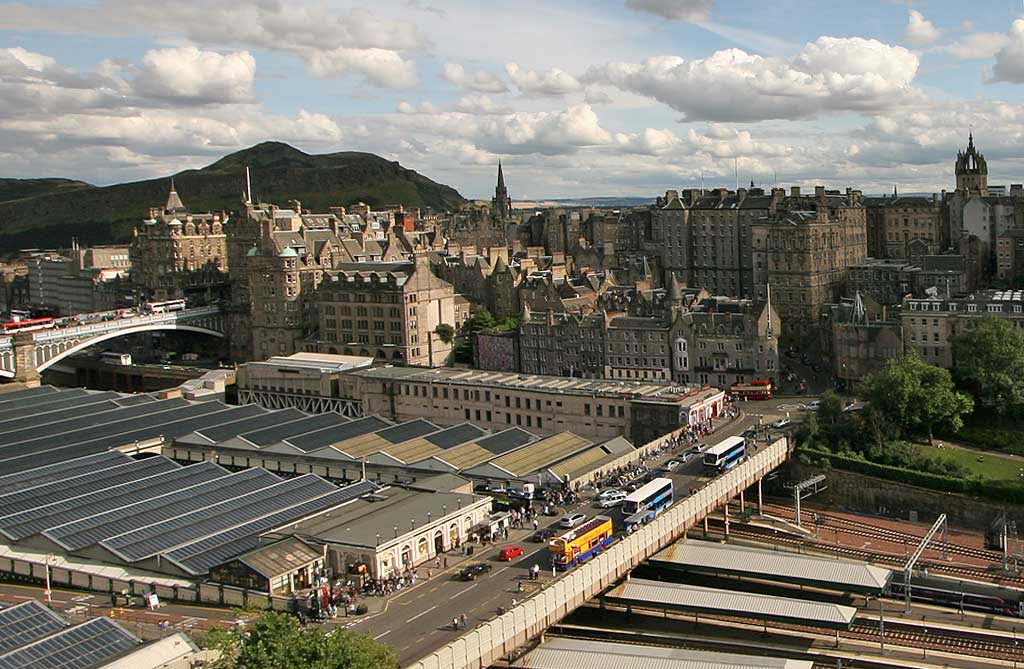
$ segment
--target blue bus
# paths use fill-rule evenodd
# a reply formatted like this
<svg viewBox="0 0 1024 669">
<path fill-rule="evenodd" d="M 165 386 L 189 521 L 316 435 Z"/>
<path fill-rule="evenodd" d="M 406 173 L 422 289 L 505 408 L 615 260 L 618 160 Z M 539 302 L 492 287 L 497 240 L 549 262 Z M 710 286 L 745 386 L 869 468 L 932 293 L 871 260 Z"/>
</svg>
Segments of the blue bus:
<svg viewBox="0 0 1024 669">
<path fill-rule="evenodd" d="M 727 438 L 711 448 L 705 451 L 703 464 L 706 472 L 710 475 L 716 475 L 727 471 L 740 462 L 746 454 L 746 438 L 736 436 Z"/>
<path fill-rule="evenodd" d="M 622 505 L 623 513 L 626 518 L 625 522 L 627 531 L 632 531 L 638 526 L 648 522 L 673 503 L 673 484 L 671 479 L 665 478 L 656 478 L 627 496 Z"/>
</svg>

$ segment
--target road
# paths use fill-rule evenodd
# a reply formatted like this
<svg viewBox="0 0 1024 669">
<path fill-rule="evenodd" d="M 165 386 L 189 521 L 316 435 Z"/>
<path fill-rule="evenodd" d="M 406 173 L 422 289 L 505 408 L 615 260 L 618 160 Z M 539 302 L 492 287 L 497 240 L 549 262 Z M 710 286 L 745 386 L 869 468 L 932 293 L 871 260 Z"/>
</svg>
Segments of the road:
<svg viewBox="0 0 1024 669">
<path fill-rule="evenodd" d="M 390 597 L 384 610 L 344 625 L 355 631 L 365 633 L 396 648 L 403 667 L 464 633 L 452 629 L 452 618 L 465 614 L 471 627 L 496 617 L 499 606 L 508 607 L 555 580 L 551 570 L 546 545 L 527 542 L 534 530 L 530 529 L 512 530 L 508 541 L 480 550 L 470 559 L 461 559 L 457 564 L 449 556 L 449 566 L 413 587 Z M 678 496 L 685 495 L 702 481 L 700 457 L 692 457 L 671 474 Z M 757 423 L 757 415 L 746 415 L 718 429 L 704 441 L 712 442 L 739 434 Z M 589 495 L 573 508 L 590 516 L 600 513 L 611 516 L 619 528 L 623 516 L 618 509 L 599 509 L 594 506 L 592 490 Z M 464 565 L 483 561 L 492 565 L 492 571 L 471 582 L 460 581 L 458 575 Z M 748 402 L 742 408 L 759 407 L 766 423 L 780 415 L 778 405 L 783 402 Z M 519 545 L 525 549 L 525 554 L 509 563 L 497 562 L 497 553 L 504 545 Z M 679 459 L 677 453 L 664 453 L 656 460 L 647 463 L 652 469 L 673 458 Z M 541 580 L 529 581 L 529 568 L 535 564 L 541 566 Z M 557 518 L 542 518 L 552 527 L 557 524 Z M 518 593 L 519 582 L 523 584 L 524 592 Z M 420 567 L 421 577 L 426 570 Z"/>
</svg>

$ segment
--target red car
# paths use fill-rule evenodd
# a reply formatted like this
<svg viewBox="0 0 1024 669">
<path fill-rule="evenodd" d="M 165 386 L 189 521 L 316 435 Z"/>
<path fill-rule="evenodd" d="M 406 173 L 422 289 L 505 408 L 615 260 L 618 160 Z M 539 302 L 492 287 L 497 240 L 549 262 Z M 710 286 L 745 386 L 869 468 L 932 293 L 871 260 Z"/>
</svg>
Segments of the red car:
<svg viewBox="0 0 1024 669">
<path fill-rule="evenodd" d="M 516 546 L 507 546 L 499 550 L 498 559 L 502 561 L 510 561 L 515 558 L 523 555 L 524 551 L 522 547 Z"/>
</svg>

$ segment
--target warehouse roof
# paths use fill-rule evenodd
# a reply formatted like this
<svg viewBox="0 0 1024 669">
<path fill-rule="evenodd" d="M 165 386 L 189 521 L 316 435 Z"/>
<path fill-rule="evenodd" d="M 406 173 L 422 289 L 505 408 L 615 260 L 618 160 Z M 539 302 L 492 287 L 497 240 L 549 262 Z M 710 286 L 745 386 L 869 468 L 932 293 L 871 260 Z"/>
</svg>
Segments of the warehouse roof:
<svg viewBox="0 0 1024 669">
<path fill-rule="evenodd" d="M 651 565 L 666 568 L 734 575 L 744 575 L 809 585 L 869 592 L 881 592 L 887 588 L 894 574 L 890 569 L 839 559 L 799 555 L 773 550 L 692 540 L 679 542 L 654 555 L 650 560 Z"/>
<path fill-rule="evenodd" d="M 402 381 L 465 385 L 503 390 L 523 390 L 561 394 L 609 397 L 665 402 L 681 402 L 700 388 L 682 386 L 656 382 L 639 382 L 593 379 L 583 379 L 553 376 L 533 375 L 452 368 L 431 368 L 380 366 L 367 369 L 353 370 L 350 374 L 383 381 Z"/>
<path fill-rule="evenodd" d="M 639 579 L 631 579 L 607 592 L 605 596 L 609 601 L 631 604 L 635 607 L 646 605 L 658 609 L 672 609 L 714 614 L 735 615 L 748 615 L 756 618 L 834 628 L 848 629 L 852 624 L 857 611 L 852 607 L 829 603 L 766 595 Z"/>
<path fill-rule="evenodd" d="M 322 558 L 323 553 L 296 537 L 290 537 L 260 547 L 239 556 L 237 560 L 268 579 L 272 579 L 282 574 L 290 573 Z"/>
<path fill-rule="evenodd" d="M 368 498 L 357 500 L 337 510 L 304 520 L 288 527 L 288 533 L 303 537 L 315 538 L 319 541 L 344 545 L 374 547 L 378 545 L 378 535 L 384 542 L 394 538 L 389 532 L 390 528 L 397 527 L 401 533 L 407 532 L 412 526 L 421 527 L 452 513 L 488 498 L 465 494 L 437 492 L 432 493 L 394 488 L 387 488 Z"/>
<path fill-rule="evenodd" d="M 661 647 L 566 638 L 548 637 L 545 641 L 516 662 L 516 666 L 526 669 L 563 669 L 567 667 L 586 667 L 590 669 L 811 669 L 814 662 L 779 658 Z"/>
</svg>

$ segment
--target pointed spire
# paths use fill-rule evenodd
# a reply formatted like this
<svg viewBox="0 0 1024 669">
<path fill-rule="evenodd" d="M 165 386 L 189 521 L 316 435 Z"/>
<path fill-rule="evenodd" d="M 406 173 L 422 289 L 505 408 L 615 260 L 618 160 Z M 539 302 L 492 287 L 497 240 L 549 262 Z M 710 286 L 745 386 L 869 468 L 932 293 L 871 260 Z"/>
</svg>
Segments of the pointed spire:
<svg viewBox="0 0 1024 669">
<path fill-rule="evenodd" d="M 973 148 L 974 147 L 973 134 L 973 130 L 972 128 L 969 132 L 969 143 L 968 148 L 969 150 Z"/>
<path fill-rule="evenodd" d="M 498 254 L 497 260 L 494 264 L 492 272 L 495 273 L 503 273 L 508 270 L 508 266 L 504 259 L 504 257 L 502 254 Z"/>
<path fill-rule="evenodd" d="M 674 273 L 670 273 L 670 278 L 667 297 L 670 301 L 677 302 L 681 302 L 683 299 L 683 294 L 682 289 Z"/>
<path fill-rule="evenodd" d="M 525 302 L 523 305 L 522 312 L 520 318 L 520 323 L 525 323 L 530 321 L 532 317 L 530 310 L 527 304 Z"/>
<path fill-rule="evenodd" d="M 643 258 L 642 270 L 644 278 L 651 280 L 651 271 L 646 254 Z"/>
<path fill-rule="evenodd" d="M 173 177 L 171 177 L 170 189 L 165 207 L 165 213 L 171 213 L 184 212 L 186 209 L 176 191 Z"/>
<path fill-rule="evenodd" d="M 499 159 L 497 179 L 497 188 L 502 191 L 505 187 L 502 166 L 500 158 Z"/>
<path fill-rule="evenodd" d="M 898 188 L 896 184 L 894 184 L 893 195 L 894 197 L 898 197 Z"/>
</svg>

